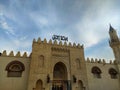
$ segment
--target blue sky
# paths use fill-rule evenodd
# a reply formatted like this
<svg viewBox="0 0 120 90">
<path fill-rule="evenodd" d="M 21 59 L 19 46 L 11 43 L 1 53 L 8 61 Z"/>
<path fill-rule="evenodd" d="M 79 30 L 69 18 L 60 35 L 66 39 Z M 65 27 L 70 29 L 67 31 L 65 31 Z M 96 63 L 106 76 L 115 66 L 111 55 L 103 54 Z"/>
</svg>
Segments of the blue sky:
<svg viewBox="0 0 120 90">
<path fill-rule="evenodd" d="M 31 52 L 33 38 L 36 38 L 41 37 L 41 39 L 47 38 L 47 40 L 51 39 L 53 34 L 67 36 L 69 40 L 68 41 L 73 43 L 77 43 L 84 44 L 85 52 L 85 57 L 107 59 L 107 60 L 112 59 L 114 59 L 114 57 L 111 49 L 108 42 L 109 38 L 109 33 L 108 35 L 109 27 L 110 22 L 112 26 L 117 30 L 119 36 L 120 34 L 120 4 L 119 6 L 120 1 L 118 0 L 0 0 L 0 43 L 1 41 L 0 48 L 1 46 L 0 51 L 6 50 L 9 52 L 8 53 L 12 50 L 15 52 L 19 51 L 23 52 L 25 51 L 29 53 Z"/>
</svg>

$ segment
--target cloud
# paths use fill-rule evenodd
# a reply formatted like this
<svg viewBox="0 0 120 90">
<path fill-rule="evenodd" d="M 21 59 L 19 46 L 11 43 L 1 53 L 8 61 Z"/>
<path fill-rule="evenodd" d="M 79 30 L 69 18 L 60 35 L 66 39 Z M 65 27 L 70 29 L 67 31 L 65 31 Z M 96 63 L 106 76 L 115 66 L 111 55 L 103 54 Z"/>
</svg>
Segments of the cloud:
<svg viewBox="0 0 120 90">
<path fill-rule="evenodd" d="M 15 35 L 14 30 L 11 28 L 13 27 L 11 27 L 5 22 L 1 22 L 0 25 L 1 28 L 5 30 L 6 30 L 6 31 L 7 34 L 11 34 Z"/>
<path fill-rule="evenodd" d="M 54 34 L 67 36 L 68 37 L 70 42 L 72 42 L 81 43 L 85 45 L 85 49 L 90 49 L 88 48 L 94 47 L 96 51 L 93 52 L 95 54 L 94 52 L 99 52 L 96 47 L 101 48 L 104 46 L 98 46 L 98 43 L 99 45 L 101 41 L 108 39 L 108 35 L 109 23 L 110 23 L 119 30 L 120 30 L 119 23 L 120 19 L 119 17 L 120 13 L 119 6 L 119 1 L 117 0 L 59 0 L 61 1 L 55 0 L 26 0 L 9 0 L 9 3 L 4 0 L 0 0 L 0 29 L 2 41 L 4 37 L 4 42 L 8 42 L 7 45 L 11 46 L 7 48 L 12 48 L 12 46 L 16 46 L 13 48 L 16 50 L 20 49 L 23 50 L 31 51 L 27 49 L 29 48 L 30 49 L 31 47 L 32 39 L 40 37 L 43 38 L 51 39 L 52 35 Z M 92 49 L 89 53 L 92 53 Z M 25 42 L 24 44 L 23 46 L 23 42 Z M 103 52 L 107 52 L 107 50 Z M 104 57 L 106 56 L 101 55 Z M 117 32 L 120 33 L 120 31 Z M 5 46 L 4 43 L 3 46 Z M 106 43 L 108 42 L 103 42 Z M 88 53 L 86 54 L 89 55 Z"/>
<path fill-rule="evenodd" d="M 95 1 L 90 3 L 89 4 L 88 9 L 85 11 L 82 17 L 82 21 L 81 19 L 76 25 L 75 28 L 80 35 L 77 35 L 80 40 L 87 46 L 85 47 L 90 47 L 98 43 L 102 40 L 106 38 L 108 38 L 109 23 L 110 23 L 114 24 L 119 23 L 120 18 L 119 17 L 120 13 L 118 12 L 113 13 L 113 10 L 115 10 L 115 6 L 114 8 L 112 5 L 115 3 L 113 1 L 109 2 L 107 1 L 103 3 L 104 2 Z M 110 11 L 111 7 L 111 6 L 113 7 L 112 11 Z"/>
<path fill-rule="evenodd" d="M 48 25 L 48 21 L 47 17 L 43 16 L 33 13 L 31 13 L 30 16 L 34 23 L 39 27 L 40 27 L 40 28 Z"/>
<path fill-rule="evenodd" d="M 12 27 L 10 26 L 5 18 L 4 14 L 2 13 L 0 13 L 0 29 L 1 27 L 4 31 L 5 30 L 6 33 L 9 34 L 15 35 L 15 33 Z"/>
</svg>

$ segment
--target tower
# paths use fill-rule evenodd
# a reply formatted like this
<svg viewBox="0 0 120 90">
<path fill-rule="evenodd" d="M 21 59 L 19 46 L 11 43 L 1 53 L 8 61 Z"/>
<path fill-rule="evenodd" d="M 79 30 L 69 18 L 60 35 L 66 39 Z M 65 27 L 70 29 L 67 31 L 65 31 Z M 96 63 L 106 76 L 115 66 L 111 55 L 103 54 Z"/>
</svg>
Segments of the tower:
<svg viewBox="0 0 120 90">
<path fill-rule="evenodd" d="M 84 50 L 83 46 L 79 44 L 77 46 L 74 42 L 73 45 L 71 43 L 67 44 L 67 42 L 62 43 L 62 41 L 61 41 L 58 43 L 55 39 L 52 43 L 52 39 L 51 41 L 50 39 L 48 43 L 46 39 L 45 38 L 42 42 L 40 38 L 38 38 L 37 42 L 35 39 L 33 40 L 32 49 L 32 53 L 30 59 L 29 79 L 28 82 L 28 89 L 26 90 L 76 90 L 76 88 L 78 88 L 84 90 L 84 89 L 88 90 L 87 74 L 86 69 L 85 61 L 84 56 Z"/>
<path fill-rule="evenodd" d="M 117 34 L 115 29 L 110 25 L 109 31 L 110 39 L 109 44 L 113 51 L 115 59 L 117 62 L 118 63 L 120 63 L 120 41 Z"/>
</svg>

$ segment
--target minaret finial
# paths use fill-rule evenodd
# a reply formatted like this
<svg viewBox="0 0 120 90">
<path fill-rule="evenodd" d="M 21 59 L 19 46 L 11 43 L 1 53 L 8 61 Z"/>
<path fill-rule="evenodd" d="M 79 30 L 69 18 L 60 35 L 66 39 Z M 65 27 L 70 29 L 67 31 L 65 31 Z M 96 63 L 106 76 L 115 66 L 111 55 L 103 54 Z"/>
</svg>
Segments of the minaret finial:
<svg viewBox="0 0 120 90">
<path fill-rule="evenodd" d="M 109 28 L 110 26 L 109 31 L 111 31 L 116 30 L 112 27 L 111 22 L 109 25 Z"/>
</svg>

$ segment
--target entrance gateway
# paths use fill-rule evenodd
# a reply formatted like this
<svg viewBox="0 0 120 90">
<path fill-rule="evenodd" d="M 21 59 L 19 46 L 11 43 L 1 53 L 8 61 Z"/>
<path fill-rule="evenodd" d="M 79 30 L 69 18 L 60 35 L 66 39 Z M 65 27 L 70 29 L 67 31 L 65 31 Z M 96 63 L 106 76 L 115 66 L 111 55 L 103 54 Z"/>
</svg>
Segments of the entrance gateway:
<svg viewBox="0 0 120 90">
<path fill-rule="evenodd" d="M 52 90 L 70 90 L 70 81 L 68 81 L 67 73 L 67 69 L 64 63 L 60 62 L 59 62 L 55 64 L 53 74 L 53 81 L 51 82 L 52 84 Z"/>
</svg>

